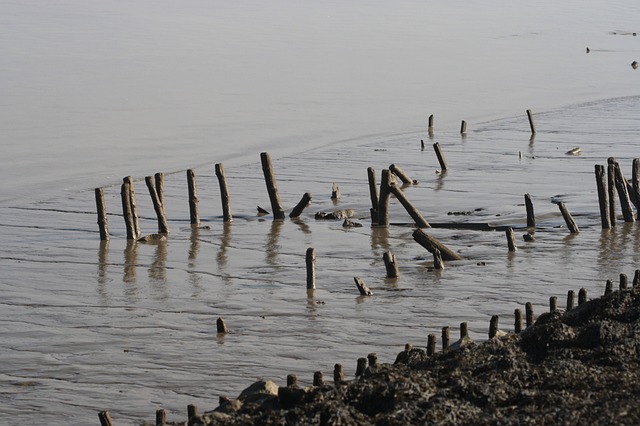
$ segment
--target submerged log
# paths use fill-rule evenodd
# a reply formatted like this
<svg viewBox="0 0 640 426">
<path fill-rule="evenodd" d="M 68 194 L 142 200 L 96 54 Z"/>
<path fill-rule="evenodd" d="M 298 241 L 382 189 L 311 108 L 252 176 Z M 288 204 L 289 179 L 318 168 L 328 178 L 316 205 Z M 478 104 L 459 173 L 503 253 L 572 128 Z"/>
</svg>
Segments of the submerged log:
<svg viewBox="0 0 640 426">
<path fill-rule="evenodd" d="M 437 248 L 441 253 L 443 260 L 450 261 L 461 260 L 464 258 L 447 247 L 442 243 L 436 239 L 434 237 L 430 236 L 420 229 L 416 229 L 413 233 L 413 237 L 415 241 L 426 249 L 431 253 Z"/>
</svg>

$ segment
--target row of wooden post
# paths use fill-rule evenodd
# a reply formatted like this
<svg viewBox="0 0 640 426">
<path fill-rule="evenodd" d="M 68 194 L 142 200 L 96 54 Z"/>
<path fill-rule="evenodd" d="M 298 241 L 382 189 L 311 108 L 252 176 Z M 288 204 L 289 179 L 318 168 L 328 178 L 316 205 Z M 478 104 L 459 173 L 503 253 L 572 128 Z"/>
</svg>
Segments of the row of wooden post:
<svg viewBox="0 0 640 426">
<path fill-rule="evenodd" d="M 534 123 L 532 110 L 528 109 L 527 108 L 526 112 L 530 128 L 532 134 L 536 134 L 536 127 Z M 434 127 L 434 116 L 432 113 L 428 118 L 428 133 L 431 137 L 433 135 Z M 467 122 L 462 119 L 460 129 L 460 134 L 465 135 L 467 132 Z"/>
</svg>

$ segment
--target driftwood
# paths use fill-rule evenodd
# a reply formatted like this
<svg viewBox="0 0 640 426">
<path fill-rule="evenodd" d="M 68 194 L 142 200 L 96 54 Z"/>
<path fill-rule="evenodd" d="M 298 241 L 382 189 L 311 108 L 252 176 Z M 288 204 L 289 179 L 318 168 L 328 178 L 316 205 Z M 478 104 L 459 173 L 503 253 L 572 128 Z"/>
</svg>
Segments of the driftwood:
<svg viewBox="0 0 640 426">
<path fill-rule="evenodd" d="M 435 249 L 439 250 L 442 256 L 443 260 L 450 261 L 461 260 L 464 258 L 447 247 L 435 238 L 430 236 L 420 229 L 416 229 L 413 233 L 413 237 L 415 241 L 429 251 L 429 252 L 433 253 Z"/>
</svg>

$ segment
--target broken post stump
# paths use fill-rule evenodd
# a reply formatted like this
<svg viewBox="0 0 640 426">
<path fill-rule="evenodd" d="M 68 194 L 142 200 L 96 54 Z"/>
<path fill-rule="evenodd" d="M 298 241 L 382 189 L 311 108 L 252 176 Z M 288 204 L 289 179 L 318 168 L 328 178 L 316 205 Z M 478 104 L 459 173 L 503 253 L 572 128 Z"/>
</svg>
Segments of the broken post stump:
<svg viewBox="0 0 640 426">
<path fill-rule="evenodd" d="M 323 372 L 321 371 L 315 371 L 313 377 L 313 386 L 317 387 L 322 386 L 324 385 Z"/>
<path fill-rule="evenodd" d="M 307 193 L 304 193 L 301 199 L 298 203 L 293 209 L 290 213 L 289 216 L 291 218 L 297 218 L 310 203 L 312 199 L 312 197 L 310 193 L 306 192 Z"/>
<path fill-rule="evenodd" d="M 376 181 L 375 171 L 372 167 L 368 167 L 367 170 L 368 182 L 369 186 L 370 198 L 372 206 L 370 210 L 372 224 L 377 224 L 378 220 L 379 196 Z"/>
<path fill-rule="evenodd" d="M 344 382 L 344 370 L 342 365 L 338 363 L 334 365 L 334 374 L 333 376 L 334 380 L 334 384 L 335 386 L 339 386 L 343 384 Z"/>
<path fill-rule="evenodd" d="M 447 326 L 442 328 L 442 352 L 445 353 L 449 351 L 450 345 L 450 327 Z"/>
<path fill-rule="evenodd" d="M 528 193 L 524 195 L 525 201 L 526 210 L 527 218 L 527 227 L 535 227 L 536 225 L 534 210 L 533 204 L 531 199 L 531 195 Z"/>
<path fill-rule="evenodd" d="M 434 143 L 433 146 L 435 152 L 439 163 L 441 168 L 441 172 L 444 173 L 447 171 L 448 167 L 447 162 L 442 151 L 440 146 L 439 143 Z"/>
<path fill-rule="evenodd" d="M 271 162 L 271 158 L 267 152 L 263 152 L 261 155 L 261 163 L 266 185 L 272 208 L 274 220 L 282 220 L 285 218 L 285 214 L 281 204 Z"/>
<path fill-rule="evenodd" d="M 440 252 L 443 260 L 450 261 L 461 260 L 464 258 L 447 247 L 435 238 L 428 235 L 421 229 L 416 229 L 412 234 L 415 241 L 426 249 L 433 254 L 434 249 L 438 249 Z"/>
<path fill-rule="evenodd" d="M 414 181 L 398 166 L 396 164 L 392 164 L 389 166 L 389 170 L 396 176 L 405 184 L 413 184 Z"/>
<path fill-rule="evenodd" d="M 152 200 L 157 217 L 158 221 L 158 233 L 163 234 L 169 233 L 169 228 L 168 228 L 166 215 L 164 207 L 156 186 L 156 182 L 154 180 L 152 176 L 146 176 L 145 181 L 147 186 Z M 156 181 L 158 175 L 156 173 Z"/>
<path fill-rule="evenodd" d="M 378 363 L 378 358 L 376 353 L 370 353 L 367 355 L 368 363 L 369 367 L 375 367 Z"/>
<path fill-rule="evenodd" d="M 507 240 L 508 246 L 508 251 L 511 252 L 515 252 L 517 249 L 517 247 L 515 239 L 515 235 L 513 230 L 510 226 L 505 232 Z"/>
<path fill-rule="evenodd" d="M 432 113 L 428 118 L 428 133 L 431 135 L 433 133 L 434 123 L 434 116 Z"/>
<path fill-rule="evenodd" d="M 640 158 L 635 158 L 632 163 L 632 189 L 633 197 L 631 198 L 635 200 L 636 211 L 640 211 Z"/>
<path fill-rule="evenodd" d="M 625 222 L 635 222 L 635 219 L 627 187 L 626 181 L 619 163 L 612 158 L 607 159 L 614 165 L 615 175 L 615 186 L 618 193 L 620 203 L 623 216 Z"/>
<path fill-rule="evenodd" d="M 360 295 L 365 296 L 369 296 L 373 295 L 372 291 L 370 290 L 366 284 L 362 279 L 358 277 L 354 277 L 354 280 L 357 287 L 360 293 Z"/>
<path fill-rule="evenodd" d="M 391 179 L 391 173 L 389 169 L 384 169 L 381 173 L 380 193 L 378 205 L 378 226 L 384 227 L 388 227 L 389 223 L 388 209 Z"/>
<path fill-rule="evenodd" d="M 439 270 L 444 270 L 445 268 L 444 262 L 440 251 L 438 248 L 434 248 L 433 252 L 434 264 L 434 269 Z"/>
<path fill-rule="evenodd" d="M 514 325 L 514 332 L 517 334 L 521 333 L 523 324 L 523 320 L 522 311 L 519 309 L 515 309 L 514 312 L 514 318 L 515 316 Z"/>
<path fill-rule="evenodd" d="M 534 316 L 533 307 L 530 301 L 525 304 L 526 325 L 528 327 L 532 326 L 534 322 Z"/>
<path fill-rule="evenodd" d="M 336 200 L 340 199 L 341 195 L 339 187 L 334 181 L 332 184 L 332 189 L 331 198 L 332 200 Z"/>
<path fill-rule="evenodd" d="M 634 275 L 633 283 L 633 287 L 637 287 L 640 286 L 640 269 L 636 269 Z"/>
<path fill-rule="evenodd" d="M 104 198 L 104 193 L 103 188 L 95 188 L 95 196 L 97 211 L 97 223 L 99 227 L 100 239 L 102 241 L 108 241 L 110 238 L 108 227 L 108 222 Z"/>
<path fill-rule="evenodd" d="M 215 166 L 215 171 L 219 184 L 223 214 L 223 222 L 232 222 L 232 213 L 230 205 L 230 198 L 226 178 L 224 167 L 222 163 L 216 163 Z"/>
<path fill-rule="evenodd" d="M 395 255 L 389 250 L 383 254 L 383 260 L 385 264 L 387 275 L 385 275 L 389 278 L 397 278 L 399 275 L 399 270 Z"/>
<path fill-rule="evenodd" d="M 526 110 L 526 111 L 530 127 L 532 135 L 536 133 L 536 129 L 533 118 L 533 114 L 531 110 L 529 109 Z"/>
<path fill-rule="evenodd" d="M 167 413 L 165 409 L 160 409 L 156 410 L 156 420 L 155 425 L 158 426 L 163 426 L 166 424 L 167 420 Z"/>
<path fill-rule="evenodd" d="M 308 248 L 306 252 L 306 281 L 308 290 L 316 288 L 315 283 L 315 272 L 316 256 L 314 248 Z"/>
<path fill-rule="evenodd" d="M 102 426 L 113 426 L 113 424 L 110 415 L 108 411 L 100 411 L 98 415 L 101 425 Z"/>
<path fill-rule="evenodd" d="M 420 228 L 430 228 L 431 226 L 418 210 L 411 202 L 404 193 L 398 186 L 394 184 L 390 184 L 389 189 L 395 196 L 412 218 L 416 224 Z"/>
<path fill-rule="evenodd" d="M 123 183 L 121 186 L 121 197 L 123 213 L 123 216 L 125 223 L 126 228 L 127 240 L 131 240 L 135 239 L 135 227 L 133 222 L 133 218 L 131 210 L 130 197 L 130 187 L 129 183 Z"/>
<path fill-rule="evenodd" d="M 464 120 L 462 120 L 461 123 L 460 134 L 464 135 L 465 134 L 467 133 L 467 122 Z"/>
<path fill-rule="evenodd" d="M 191 169 L 187 169 L 188 197 L 189 201 L 190 221 L 190 225 L 197 225 L 200 223 L 198 207 L 198 202 L 199 202 L 197 194 L 195 172 Z"/>
<path fill-rule="evenodd" d="M 557 312 L 557 297 L 555 296 L 551 296 L 549 300 L 550 306 L 550 312 L 553 313 Z"/>
<path fill-rule="evenodd" d="M 571 233 L 578 233 L 580 232 L 578 227 L 576 223 L 564 204 L 564 202 L 559 202 L 558 205 L 567 226 Z"/>
<path fill-rule="evenodd" d="M 607 190 L 606 181 L 605 169 L 603 165 L 595 165 L 595 174 L 597 190 L 599 205 L 602 229 L 607 229 L 611 228 L 611 220 L 610 216 L 608 194 Z"/>
<path fill-rule="evenodd" d="M 489 339 L 495 338 L 497 336 L 499 323 L 499 316 L 494 314 L 491 318 L 490 322 L 489 333 Z"/>
<path fill-rule="evenodd" d="M 566 311 L 569 311 L 573 309 L 574 305 L 575 294 L 573 290 L 569 290 L 567 294 L 567 300 L 566 307 Z"/>
<path fill-rule="evenodd" d="M 578 296 L 578 305 L 581 305 L 587 301 L 587 291 L 585 288 L 581 288 L 579 291 Z"/>
<path fill-rule="evenodd" d="M 608 295 L 612 293 L 613 291 L 613 283 L 611 280 L 607 280 L 605 286 L 605 290 L 604 295 Z"/>
<path fill-rule="evenodd" d="M 128 183 L 129 185 L 130 204 L 133 223 L 134 231 L 134 238 L 136 239 L 140 238 L 141 234 L 137 204 L 134 187 L 133 180 L 132 176 L 127 176 L 123 178 L 123 183 Z"/>
<path fill-rule="evenodd" d="M 217 328 L 217 333 L 224 334 L 228 333 L 228 329 L 226 324 L 223 318 L 219 317 L 216 322 Z"/>
<path fill-rule="evenodd" d="M 193 404 L 189 404 L 187 407 L 187 418 L 190 419 L 198 415 L 198 410 L 197 406 Z"/>
<path fill-rule="evenodd" d="M 358 377 L 363 375 L 367 367 L 368 362 L 367 358 L 358 358 L 357 362 L 357 366 L 355 376 Z"/>
<path fill-rule="evenodd" d="M 428 337 L 427 350 L 427 354 L 428 356 L 432 356 L 435 354 L 437 342 L 436 341 L 436 335 L 434 334 L 429 334 Z"/>
<path fill-rule="evenodd" d="M 297 376 L 294 374 L 291 374 L 287 375 L 287 386 L 289 387 L 298 385 L 297 384 Z"/>
<path fill-rule="evenodd" d="M 619 289 L 622 290 L 626 290 L 628 287 L 628 278 L 626 274 L 622 273 L 621 273 L 619 277 L 620 277 L 619 285 Z"/>
</svg>

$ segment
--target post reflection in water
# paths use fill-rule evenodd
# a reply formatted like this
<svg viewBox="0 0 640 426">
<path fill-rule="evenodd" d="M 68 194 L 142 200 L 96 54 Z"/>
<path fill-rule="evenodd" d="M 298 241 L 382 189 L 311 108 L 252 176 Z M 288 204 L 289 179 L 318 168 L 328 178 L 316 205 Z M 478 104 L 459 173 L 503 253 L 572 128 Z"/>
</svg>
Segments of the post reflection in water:
<svg viewBox="0 0 640 426">
<path fill-rule="evenodd" d="M 221 240 L 220 249 L 217 254 L 217 261 L 219 269 L 223 269 L 226 267 L 228 259 L 227 253 L 228 249 L 231 239 L 231 230 L 232 222 L 223 222 L 223 231 Z"/>
<path fill-rule="evenodd" d="M 188 254 L 188 276 L 189 282 L 193 285 L 195 289 L 200 289 L 201 285 L 201 275 L 195 271 L 196 263 L 200 248 L 200 228 L 196 225 L 192 225 L 191 230 L 189 251 Z M 197 293 L 193 295 L 197 297 Z"/>
<path fill-rule="evenodd" d="M 149 277 L 154 291 L 154 296 L 161 300 L 166 300 L 168 297 L 166 275 L 167 245 L 167 241 L 157 241 L 153 257 L 153 261 L 148 270 Z"/>
<path fill-rule="evenodd" d="M 280 249 L 279 240 L 280 232 L 283 225 L 284 221 L 280 220 L 274 220 L 271 225 L 270 231 L 268 235 L 267 242 L 265 248 L 266 260 L 267 264 L 273 266 L 277 265 L 277 257 Z"/>
<path fill-rule="evenodd" d="M 303 233 L 307 234 L 311 234 L 312 232 L 308 224 L 304 221 L 299 218 L 292 218 L 291 221 L 292 222 L 299 226 Z"/>
<path fill-rule="evenodd" d="M 104 241 L 100 241 L 100 244 L 98 254 L 98 275 L 97 280 L 98 284 L 97 288 L 97 292 L 100 297 L 103 304 L 109 304 L 110 298 L 107 290 L 107 286 L 108 280 L 107 275 L 109 240 Z"/>
<path fill-rule="evenodd" d="M 136 271 L 138 260 L 138 242 L 135 240 L 127 240 L 126 246 L 124 252 L 124 269 L 123 282 L 127 284 L 125 288 L 124 292 L 128 300 L 134 300 L 138 295 L 138 288 L 136 284 Z"/>
<path fill-rule="evenodd" d="M 388 241 L 389 235 L 389 231 L 388 227 L 383 227 L 371 226 L 371 243 L 372 253 L 374 257 L 382 256 L 382 253 L 388 251 L 390 246 Z M 379 249 L 380 253 L 377 252 Z"/>
</svg>

